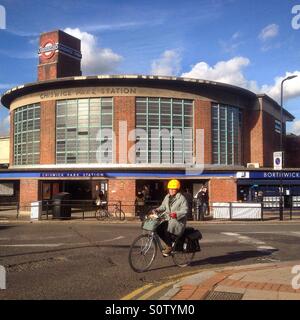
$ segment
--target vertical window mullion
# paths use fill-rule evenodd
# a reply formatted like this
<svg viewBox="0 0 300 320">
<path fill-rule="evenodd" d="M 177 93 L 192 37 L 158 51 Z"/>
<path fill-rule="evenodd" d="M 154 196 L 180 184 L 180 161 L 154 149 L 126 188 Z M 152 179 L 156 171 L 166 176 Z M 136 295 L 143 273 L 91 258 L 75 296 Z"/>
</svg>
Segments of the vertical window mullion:
<svg viewBox="0 0 300 320">
<path fill-rule="evenodd" d="M 182 123 L 181 128 L 182 126 L 181 135 L 182 135 L 181 138 L 182 142 L 181 140 L 182 146 L 182 163 L 185 163 L 185 142 L 184 135 L 185 133 L 184 126 L 185 128 L 184 123 L 184 100 L 182 100 Z"/>
<path fill-rule="evenodd" d="M 158 127 L 159 127 L 158 131 L 159 129 L 159 134 L 158 136 L 159 140 L 158 145 L 159 143 L 158 148 L 159 158 L 158 163 L 162 163 L 162 158 L 161 141 L 161 98 L 158 99 L 159 107 L 159 112 L 158 116 L 159 122 Z"/>
<path fill-rule="evenodd" d="M 149 99 L 147 96 L 146 103 L 146 112 L 147 116 L 146 119 L 147 135 L 147 163 L 149 163 L 149 159 L 151 155 L 151 153 L 149 151 L 149 141 L 150 137 L 149 122 Z M 151 158 L 150 161 L 151 163 Z M 152 150 L 151 151 L 152 153 Z"/>
<path fill-rule="evenodd" d="M 174 161 L 174 144 L 173 127 L 173 98 L 171 98 L 171 137 L 170 135 L 171 140 L 170 142 L 171 148 L 170 146 L 171 150 L 171 162 L 173 165 Z"/>
<path fill-rule="evenodd" d="M 221 137 L 220 122 L 221 121 L 220 116 L 220 106 L 218 103 L 218 163 L 220 166 L 221 162 Z"/>
</svg>

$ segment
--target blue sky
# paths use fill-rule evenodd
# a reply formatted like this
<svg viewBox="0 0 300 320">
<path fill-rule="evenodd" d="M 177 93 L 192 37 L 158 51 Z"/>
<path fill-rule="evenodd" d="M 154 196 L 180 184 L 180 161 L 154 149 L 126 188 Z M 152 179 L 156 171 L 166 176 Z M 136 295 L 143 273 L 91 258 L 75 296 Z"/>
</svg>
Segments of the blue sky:
<svg viewBox="0 0 300 320">
<path fill-rule="evenodd" d="M 243 0 L 145 1 L 92 0 L 88 1 L 70 0 L 56 1 L 22 0 L 0 0 L 0 4 L 6 8 L 7 30 L 0 30 L 0 93 L 12 86 L 36 80 L 38 39 L 39 33 L 56 29 L 63 29 L 82 38 L 83 46 L 83 70 L 85 74 L 111 73 L 161 74 L 204 78 L 227 82 L 245 87 L 258 92 L 266 92 L 277 100 L 280 79 L 291 73 L 300 73 L 300 30 L 293 29 L 291 22 L 294 16 L 291 11 L 294 5 L 300 4 L 300 0 L 275 0 L 261 1 L 255 0 L 247 1 Z M 300 120 L 300 77 L 286 84 L 286 108 Z M 6 131 L 6 119 L 8 112 L 0 106 L 0 123 Z M 300 121 L 288 128 L 300 134 Z"/>
</svg>

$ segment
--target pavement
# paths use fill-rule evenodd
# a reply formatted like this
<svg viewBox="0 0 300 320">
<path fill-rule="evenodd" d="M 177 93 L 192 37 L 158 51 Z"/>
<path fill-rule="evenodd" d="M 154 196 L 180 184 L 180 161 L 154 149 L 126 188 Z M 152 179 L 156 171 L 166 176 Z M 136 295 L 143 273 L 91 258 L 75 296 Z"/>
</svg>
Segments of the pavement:
<svg viewBox="0 0 300 320">
<path fill-rule="evenodd" d="M 229 267 L 200 271 L 191 275 L 187 275 L 180 278 L 168 281 L 158 286 L 152 285 L 148 285 L 133 292 L 121 299 L 124 300 L 195 300 L 293 300 L 300 300 L 300 261 L 271 264 L 256 264 L 234 267 Z M 298 274 L 292 272 L 294 266 Z M 299 288 L 294 288 L 292 282 Z"/>
</svg>

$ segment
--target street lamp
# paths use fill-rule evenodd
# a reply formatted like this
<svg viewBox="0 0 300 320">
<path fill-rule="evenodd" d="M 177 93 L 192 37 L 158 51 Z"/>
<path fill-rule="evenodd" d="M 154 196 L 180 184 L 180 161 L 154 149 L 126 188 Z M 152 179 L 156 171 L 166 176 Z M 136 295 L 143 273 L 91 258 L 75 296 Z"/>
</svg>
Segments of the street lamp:
<svg viewBox="0 0 300 320">
<path fill-rule="evenodd" d="M 280 150 L 282 154 L 282 163 L 284 158 L 283 155 L 284 154 L 283 147 L 283 86 L 285 81 L 291 80 L 299 76 L 295 75 L 292 75 L 282 80 L 281 85 L 281 94 L 280 113 L 280 120 L 281 124 L 280 137 Z M 283 184 L 282 173 L 282 169 L 281 167 L 280 182 L 280 220 L 283 221 Z"/>
</svg>

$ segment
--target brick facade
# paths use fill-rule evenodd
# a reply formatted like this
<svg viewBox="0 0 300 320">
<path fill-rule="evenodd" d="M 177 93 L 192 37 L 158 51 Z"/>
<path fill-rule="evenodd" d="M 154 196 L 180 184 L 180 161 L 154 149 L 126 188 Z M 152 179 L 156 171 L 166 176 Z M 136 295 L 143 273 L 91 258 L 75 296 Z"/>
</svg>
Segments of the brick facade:
<svg viewBox="0 0 300 320">
<path fill-rule="evenodd" d="M 41 116 L 40 120 L 41 124 L 40 133 L 40 142 L 41 140 L 40 149 L 40 164 L 56 164 L 56 136 L 55 132 L 56 122 L 56 105 L 55 101 L 42 101 L 41 104 Z"/>
<path fill-rule="evenodd" d="M 21 179 L 20 182 L 20 201 L 19 199 L 20 205 L 20 210 L 23 211 L 30 211 L 30 205 L 31 203 L 39 200 L 39 182 L 38 180 L 30 179 Z"/>
<path fill-rule="evenodd" d="M 211 164 L 212 162 L 212 126 L 211 113 L 212 115 L 211 106 L 211 102 L 209 101 L 205 101 L 197 99 L 196 99 L 194 103 L 194 120 L 195 132 L 194 136 L 196 137 L 196 130 L 199 129 L 203 129 L 204 131 L 204 164 Z M 201 160 L 197 159 L 197 162 Z M 198 145 L 197 148 L 199 147 Z"/>
<path fill-rule="evenodd" d="M 125 96 L 121 97 L 114 97 L 114 127 L 115 139 L 116 143 L 115 146 L 117 151 L 116 154 L 116 163 L 130 163 L 130 159 L 128 157 L 128 150 L 134 146 L 135 141 L 127 141 L 127 138 L 130 131 L 135 129 L 135 97 L 128 97 Z M 127 131 L 124 135 L 125 141 L 122 140 L 120 144 L 120 121 L 126 121 L 127 125 Z M 133 160 L 135 160 L 135 152 Z"/>
<path fill-rule="evenodd" d="M 237 186 L 236 179 L 219 179 L 215 178 L 217 179 L 211 179 L 209 182 L 209 199 L 210 203 L 219 202 L 233 202 L 238 200 L 237 193 Z"/>
<path fill-rule="evenodd" d="M 123 211 L 128 215 L 126 216 L 134 216 L 135 214 L 135 209 L 134 204 L 136 197 L 136 180 L 127 180 L 112 179 L 108 180 L 108 201 L 113 203 L 114 202 L 122 201 L 122 207 Z"/>
</svg>

